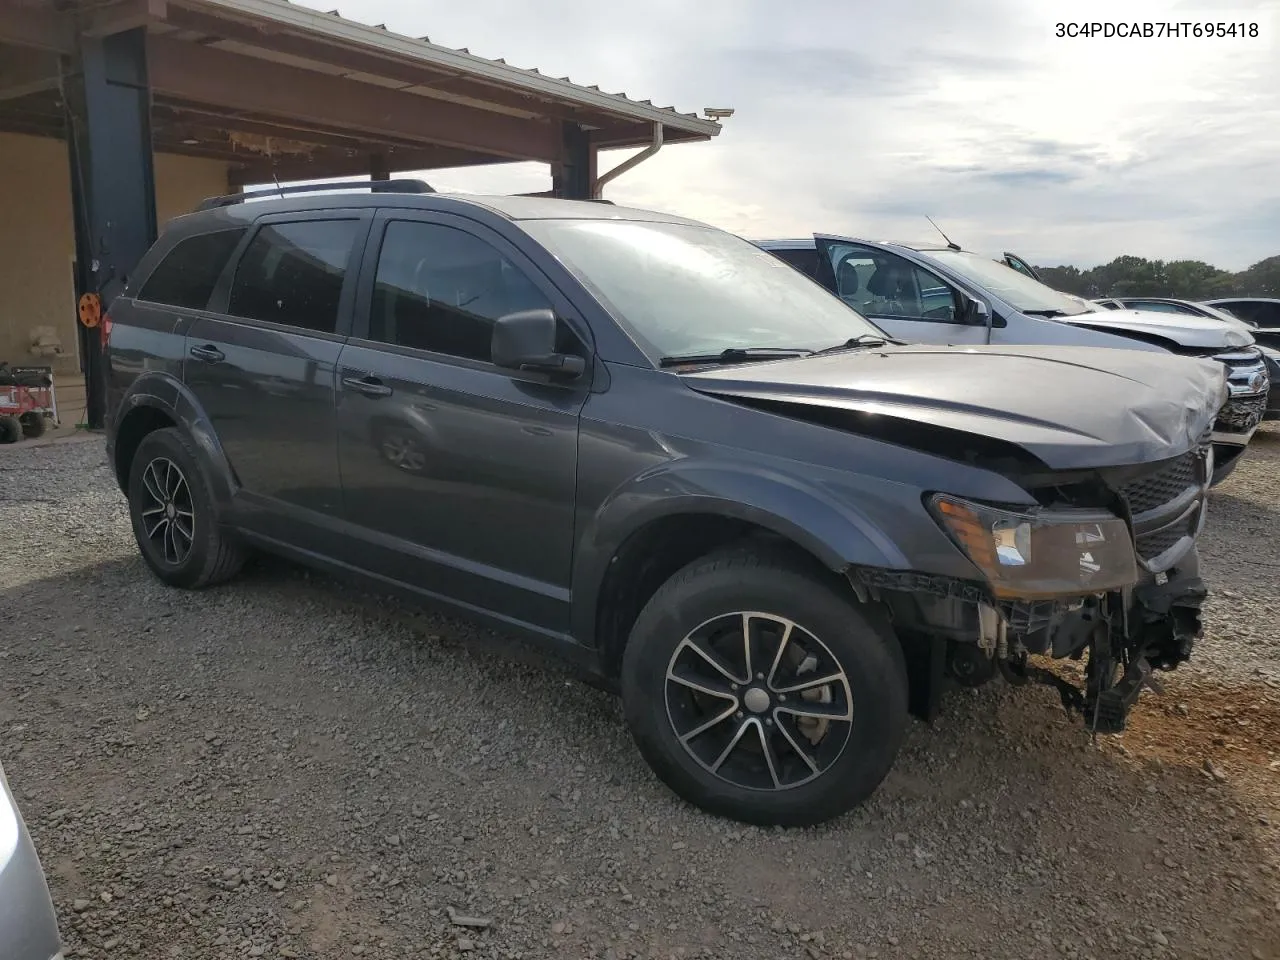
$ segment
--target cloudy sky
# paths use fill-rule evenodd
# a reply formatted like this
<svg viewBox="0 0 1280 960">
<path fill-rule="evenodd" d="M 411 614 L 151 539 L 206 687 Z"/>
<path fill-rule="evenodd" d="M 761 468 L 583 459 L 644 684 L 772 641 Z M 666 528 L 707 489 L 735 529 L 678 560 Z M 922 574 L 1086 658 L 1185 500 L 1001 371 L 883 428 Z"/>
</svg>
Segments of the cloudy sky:
<svg viewBox="0 0 1280 960">
<path fill-rule="evenodd" d="M 906 240 L 932 238 L 926 213 L 964 247 L 990 253 L 1012 250 L 1039 264 L 1092 265 L 1126 253 L 1155 258 L 1196 258 L 1233 270 L 1280 252 L 1280 0 L 1087 0 L 1050 4 L 1005 0 L 817 0 L 786 6 L 774 0 L 646 0 L 617 6 L 597 0 L 308 0 L 310 5 L 441 43 L 684 110 L 730 105 L 737 111 L 712 143 L 672 146 L 607 187 L 608 199 L 692 216 L 753 238 L 805 235 L 817 231 Z M 1260 23 L 1260 39 L 1059 39 L 1053 34 L 1069 7 L 1077 20 L 1200 21 Z M 521 193 L 550 187 L 546 167 L 519 165 L 480 171 L 439 171 L 431 177 L 438 188 Z M 602 154 L 602 171 L 627 154 Z"/>
</svg>

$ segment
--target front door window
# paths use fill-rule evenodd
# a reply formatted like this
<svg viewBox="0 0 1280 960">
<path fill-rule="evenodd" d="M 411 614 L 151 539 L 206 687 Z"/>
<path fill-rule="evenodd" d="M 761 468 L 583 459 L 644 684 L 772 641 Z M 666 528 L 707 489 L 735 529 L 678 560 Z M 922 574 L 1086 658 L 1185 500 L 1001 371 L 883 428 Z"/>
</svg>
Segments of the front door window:
<svg viewBox="0 0 1280 960">
<path fill-rule="evenodd" d="M 826 248 L 834 278 L 835 291 L 840 298 L 866 316 L 874 318 L 942 323 L 962 323 L 956 296 L 951 287 L 936 275 L 894 254 L 850 244 L 830 243 Z"/>
</svg>

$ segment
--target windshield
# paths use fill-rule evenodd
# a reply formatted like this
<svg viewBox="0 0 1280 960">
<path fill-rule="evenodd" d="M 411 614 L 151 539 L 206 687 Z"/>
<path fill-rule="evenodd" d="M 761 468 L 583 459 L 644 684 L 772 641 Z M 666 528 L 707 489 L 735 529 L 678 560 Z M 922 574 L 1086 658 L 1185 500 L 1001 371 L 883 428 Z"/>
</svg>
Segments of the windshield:
<svg viewBox="0 0 1280 960">
<path fill-rule="evenodd" d="M 1025 275 L 1004 264 L 969 252 L 946 250 L 929 250 L 925 255 L 1003 300 L 1022 312 L 1050 312 L 1055 314 L 1072 316 L 1091 312 L 1090 308 L 1080 301 L 1054 290 L 1043 283 Z"/>
<path fill-rule="evenodd" d="M 791 266 L 745 240 L 721 230 L 700 225 L 603 219 L 581 220 L 558 219 L 521 222 L 521 227 L 561 260 L 606 307 L 655 361 L 663 357 L 718 353 L 733 348 L 771 348 L 822 349 L 862 335 L 886 336 L 871 322 Z"/>
</svg>

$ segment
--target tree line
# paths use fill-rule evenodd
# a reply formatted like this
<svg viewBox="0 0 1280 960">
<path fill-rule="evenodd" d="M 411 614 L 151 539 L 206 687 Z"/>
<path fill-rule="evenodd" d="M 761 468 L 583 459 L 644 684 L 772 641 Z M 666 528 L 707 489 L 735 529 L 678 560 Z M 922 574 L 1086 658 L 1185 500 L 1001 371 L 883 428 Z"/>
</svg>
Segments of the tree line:
<svg viewBox="0 0 1280 960">
<path fill-rule="evenodd" d="M 1074 266 L 1035 267 L 1044 282 L 1055 289 L 1089 299 L 1124 296 L 1154 296 L 1201 300 L 1232 296 L 1280 297 L 1280 255 L 1267 258 L 1235 274 L 1205 262 L 1192 260 L 1161 261 L 1132 256 L 1121 256 L 1106 264 L 1082 270 Z"/>
</svg>

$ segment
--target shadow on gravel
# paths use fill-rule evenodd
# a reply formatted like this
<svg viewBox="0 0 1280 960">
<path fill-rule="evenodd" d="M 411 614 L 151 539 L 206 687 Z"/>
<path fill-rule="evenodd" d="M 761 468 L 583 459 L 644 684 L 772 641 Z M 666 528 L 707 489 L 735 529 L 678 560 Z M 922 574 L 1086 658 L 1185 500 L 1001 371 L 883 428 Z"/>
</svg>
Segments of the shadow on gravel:
<svg viewBox="0 0 1280 960">
<path fill-rule="evenodd" d="M 122 946 L 151 957 L 186 943 L 192 956 L 256 955 L 351 956 L 353 943 L 382 943 L 377 956 L 458 952 L 459 931 L 440 919 L 447 904 L 498 918 L 492 930 L 464 931 L 486 956 L 667 955 L 705 950 L 709 956 L 839 956 L 865 948 L 889 956 L 1158 956 L 1168 943 L 1179 957 L 1265 957 L 1280 943 L 1275 778 L 1265 753 L 1229 750 L 1223 729 L 1280 731 L 1266 691 L 1179 691 L 1193 719 L 1182 727 L 1165 703 L 1142 702 L 1131 733 L 1097 747 L 1047 691 L 992 687 L 951 696 L 936 726 L 914 724 L 895 770 L 871 802 L 838 821 L 807 832 L 746 829 L 690 810 L 658 785 L 631 747 L 614 698 L 568 679 L 523 645 L 472 626 L 393 603 L 275 561 L 262 561 L 236 583 L 195 595 L 168 590 L 131 558 L 4 590 L 0 601 L 0 753 L 46 861 L 69 944 L 94 957 Z M 1226 714 L 1229 701 L 1255 697 L 1258 710 Z"/>
</svg>

